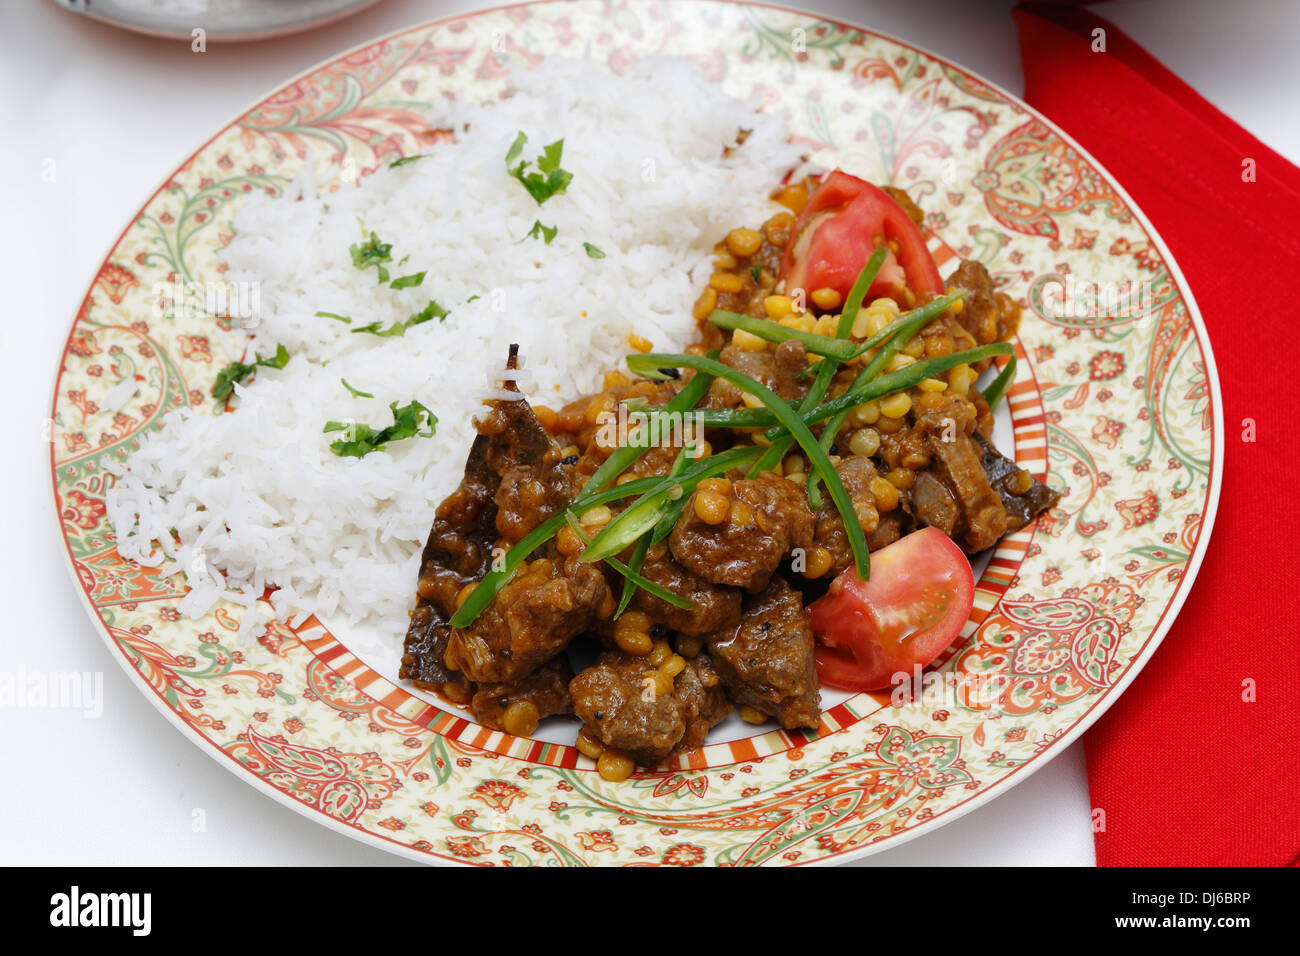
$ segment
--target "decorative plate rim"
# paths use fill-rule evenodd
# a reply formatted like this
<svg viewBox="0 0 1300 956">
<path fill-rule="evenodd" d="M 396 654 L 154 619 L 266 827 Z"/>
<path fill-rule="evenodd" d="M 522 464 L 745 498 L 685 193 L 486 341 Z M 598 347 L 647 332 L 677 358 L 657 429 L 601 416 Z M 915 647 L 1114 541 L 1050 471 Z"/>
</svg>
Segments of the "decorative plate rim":
<svg viewBox="0 0 1300 956">
<path fill-rule="evenodd" d="M 1025 780 L 1080 738 L 1121 696 L 1146 665 L 1176 621 L 1197 578 L 1213 533 L 1221 496 L 1224 452 L 1224 415 L 1219 378 L 1212 343 L 1190 284 L 1158 230 L 1113 174 L 1058 124 L 1000 85 L 927 48 L 870 27 L 813 10 L 754 0 L 709 0 L 728 7 L 765 9 L 817 20 L 841 29 L 855 30 L 912 51 L 978 81 L 1027 116 L 1037 120 L 1099 173 L 1153 243 L 1179 292 L 1204 362 L 1209 410 L 1212 423 L 1208 483 L 1197 539 L 1183 572 L 1154 626 L 1119 677 L 1047 747 L 961 802 L 934 814 L 921 825 L 907 827 L 886 839 L 790 866 L 825 866 L 857 861 L 934 831 L 980 807 Z M 290 796 L 246 768 L 230 753 L 203 736 L 155 693 L 114 640 L 102 616 L 78 578 L 70 544 L 61 519 L 54 445 L 51 441 L 49 491 L 53 517 L 62 543 L 61 553 L 76 592 L 111 655 L 152 705 L 198 748 L 241 781 L 309 820 L 380 850 L 422 863 L 472 865 L 468 861 L 432 850 L 423 850 L 336 818 Z M 176 176 L 207 148 L 276 93 L 338 61 L 376 45 L 413 32 L 528 7 L 566 7 L 566 0 L 523 0 L 449 15 L 400 27 L 330 55 L 267 90 L 174 164 L 113 240 L 79 300 L 83 304 L 94 289 L 100 271 L 148 207 Z M 75 318 L 59 350 L 50 399 L 51 416 L 57 411 L 63 363 L 77 326 Z M 692 5 L 688 0 L 660 0 L 663 6 Z"/>
</svg>

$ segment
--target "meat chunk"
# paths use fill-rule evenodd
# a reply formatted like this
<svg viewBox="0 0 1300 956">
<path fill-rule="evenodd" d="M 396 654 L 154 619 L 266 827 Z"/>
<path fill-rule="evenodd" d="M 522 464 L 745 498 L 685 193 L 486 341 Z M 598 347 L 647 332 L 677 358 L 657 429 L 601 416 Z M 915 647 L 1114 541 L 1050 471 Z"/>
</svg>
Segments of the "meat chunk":
<svg viewBox="0 0 1300 956">
<path fill-rule="evenodd" d="M 807 353 L 802 343 L 787 340 L 774 349 L 759 352 L 747 351 L 731 343 L 722 349 L 719 356 L 721 362 L 755 379 L 787 402 L 797 403 L 810 388 L 811 379 L 800 376 L 807 367 Z M 742 391 L 736 386 L 722 379 L 714 379 L 703 406 L 713 408 L 734 408 L 742 405 Z"/>
<path fill-rule="evenodd" d="M 639 764 L 653 766 L 665 759 L 685 734 L 686 726 L 681 703 L 670 695 L 657 696 L 652 687 L 655 669 L 642 658 L 625 657 L 606 651 L 597 665 L 580 673 L 570 685 L 575 714 L 583 721 L 590 733 L 603 744 L 628 755 Z"/>
<path fill-rule="evenodd" d="M 933 517 L 940 527 L 970 554 L 992 546 L 1008 529 L 1007 514 L 999 494 L 993 490 L 983 466 L 981 450 L 973 439 L 975 410 L 971 404 L 956 398 L 951 398 L 917 413 L 915 431 L 926 440 L 932 461 L 929 474 L 945 488 L 957 513 L 952 515 L 933 484 L 923 487 L 924 503 L 931 510 L 928 516 L 917 514 L 923 521 Z"/>
<path fill-rule="evenodd" d="M 476 580 L 488 572 L 496 530 L 497 507 L 494 499 L 500 483 L 500 472 L 494 471 L 489 460 L 500 458 L 500 451 L 494 447 L 498 438 L 479 434 L 472 446 L 461 483 L 436 509 L 433 523 L 422 555 L 421 568 L 417 584 L 417 607 L 432 608 L 439 621 L 445 621 L 454 612 L 456 597 L 463 586 Z"/>
<path fill-rule="evenodd" d="M 975 553 L 991 546 L 1008 531 L 1007 516 L 999 495 L 993 490 L 983 469 L 980 455 L 969 436 L 962 436 L 951 442 L 939 443 L 935 451 L 935 472 L 945 483 L 961 506 L 962 519 L 953 537 L 968 553 Z"/>
<path fill-rule="evenodd" d="M 552 551 L 549 556 L 532 561 L 496 594 L 490 604 L 466 628 L 453 628 L 449 640 L 445 661 L 476 682 L 505 682 L 519 679 L 560 652 L 573 637 L 585 631 L 599 609 L 611 599 L 605 578 L 597 566 L 571 558 L 567 560 Z"/>
<path fill-rule="evenodd" d="M 486 438 L 488 467 L 498 476 L 493 496 L 495 508 L 494 529 L 506 545 L 520 540 L 542 522 L 561 511 L 571 503 L 577 491 L 570 472 L 564 465 L 560 448 L 547 434 L 526 401 L 521 398 L 516 401 L 496 401 L 489 413 L 475 423 L 479 434 L 475 444 Z"/>
<path fill-rule="evenodd" d="M 970 291 L 958 316 L 959 323 L 979 345 L 1008 340 L 1014 336 L 1019 326 L 1020 311 L 1016 303 L 1003 293 L 997 292 L 992 278 L 983 264 L 975 260 L 964 260 L 947 282 L 948 289 L 960 287 Z"/>
<path fill-rule="evenodd" d="M 444 656 L 450 634 L 450 627 L 439 620 L 433 608 L 428 605 L 421 605 L 413 612 L 404 645 L 399 674 L 400 678 L 411 680 L 416 686 L 426 690 L 442 691 L 448 683 L 460 683 L 457 676 L 444 665 Z"/>
<path fill-rule="evenodd" d="M 939 529 L 950 538 L 954 536 L 962 516 L 961 509 L 953 493 L 944 482 L 930 470 L 917 472 L 911 492 L 911 504 L 914 515 L 921 524 Z"/>
<path fill-rule="evenodd" d="M 972 438 L 981 455 L 981 463 L 992 487 L 999 495 L 1007 514 L 1007 532 L 1022 529 L 1043 512 L 1054 506 L 1060 495 L 1018 467 L 1014 462 L 1000 454 L 994 446 L 978 432 L 974 432 Z"/>
<path fill-rule="evenodd" d="M 675 677 L 671 693 L 659 693 L 658 669 L 646 659 L 608 651 L 602 653 L 596 666 L 584 670 L 569 684 L 575 713 L 603 745 L 628 755 L 640 765 L 655 766 L 676 750 L 698 747 L 713 724 L 721 720 L 731 710 L 706 654 L 697 656 Z"/>
<path fill-rule="evenodd" d="M 568 686 L 574 675 L 567 659 L 561 655 L 519 680 L 513 682 L 481 684 L 471 699 L 471 706 L 477 720 L 488 727 L 513 733 L 532 733 L 541 717 L 572 713 L 572 701 Z M 507 727 L 503 721 L 507 710 L 523 708 L 526 726 Z"/>
<path fill-rule="evenodd" d="M 891 513 L 881 516 L 876 528 L 871 534 L 867 535 L 868 550 L 873 552 L 887 546 L 903 536 L 905 530 L 912 530 L 910 521 L 907 516 L 899 513 Z"/>
<path fill-rule="evenodd" d="M 879 547 L 890 542 L 871 544 L 872 535 L 882 524 L 871 488 L 871 481 L 879 476 L 871 460 L 860 456 L 849 456 L 833 462 L 871 547 Z M 842 517 L 830 496 L 824 493 L 816 517 L 814 544 L 827 548 L 832 558 L 832 568 L 827 577 L 839 574 L 854 562 Z"/>
<path fill-rule="evenodd" d="M 575 493 L 571 476 L 562 463 L 561 451 L 545 430 L 523 396 L 515 400 L 496 399 L 476 425 L 478 433 L 470 451 L 460 486 L 439 505 L 422 555 L 416 603 L 407 632 L 400 676 L 431 688 L 454 680 L 444 658 L 452 637 L 446 623 L 455 611 L 459 592 L 488 573 L 495 547 L 512 545 L 541 522 L 568 505 Z M 542 661 L 528 655 L 531 662 L 517 670 L 495 672 L 476 679 L 505 680 L 523 673 Z M 508 367 L 515 368 L 518 347 L 511 345 Z M 477 648 L 465 650 L 470 663 L 478 659 Z M 518 391 L 510 381 L 505 390 Z M 507 642 L 496 649 L 510 649 Z"/>
<path fill-rule="evenodd" d="M 684 669 L 675 679 L 673 694 L 682 704 L 686 729 L 674 752 L 690 751 L 703 745 L 710 729 L 730 714 L 734 708 L 708 653 L 699 653 L 695 658 L 688 660 Z"/>
<path fill-rule="evenodd" d="M 799 593 L 791 588 L 782 577 L 776 575 L 763 593 L 747 601 L 739 625 L 710 635 L 708 645 L 715 667 L 736 702 L 777 718 L 785 729 L 819 727 L 820 704 L 819 684 L 815 666 L 813 633 Z"/>
<path fill-rule="evenodd" d="M 685 732 L 675 751 L 689 750 L 703 745 L 709 729 L 727 716 L 733 708 L 707 653 L 702 653 L 703 635 L 689 636 L 677 634 L 677 646 L 685 667 L 677 675 L 672 693 L 684 706 Z M 625 652 L 615 632 L 618 625 L 627 624 L 634 631 L 646 631 L 653 642 L 652 655 L 668 651 L 669 646 L 665 639 L 670 631 L 644 613 L 632 610 L 618 619 L 618 623 L 598 621 L 589 634 L 617 656 L 635 656 L 637 652 Z M 733 622 L 740 617 L 740 593 L 734 589 L 725 589 L 736 598 L 734 617 L 728 616 Z M 684 643 L 689 645 L 689 650 L 683 649 Z M 649 660 L 660 660 L 656 655 Z"/>
<path fill-rule="evenodd" d="M 664 627 L 688 635 L 702 635 L 733 623 L 740 618 L 742 598 L 741 592 L 734 588 L 715 584 L 683 568 L 663 544 L 650 548 L 640 572 L 644 577 L 677 595 L 693 602 L 691 608 L 679 608 L 640 588 L 636 590 L 633 601 L 634 605 Z"/>
<path fill-rule="evenodd" d="M 583 721 L 590 733 L 604 745 L 625 753 L 641 765 L 654 765 L 662 761 L 683 737 L 686 727 L 681 703 L 670 695 L 658 695 L 654 688 L 656 668 L 645 659 L 607 651 L 600 655 L 596 666 L 583 670 L 570 684 L 575 714 Z"/>
<path fill-rule="evenodd" d="M 742 480 L 699 488 L 693 494 L 668 540 L 673 557 L 685 568 L 713 583 L 738 587 L 754 593 L 763 589 L 785 556 L 795 547 L 806 549 L 812 545 L 816 520 L 808 505 L 804 490 L 794 483 L 783 478 L 763 476 L 752 480 Z M 728 498 L 727 516 L 717 523 L 711 523 L 700 516 L 695 504 L 701 495 L 720 495 Z"/>
<path fill-rule="evenodd" d="M 574 445 L 580 450 L 571 470 L 582 481 L 590 477 L 604 462 L 610 451 L 595 441 L 596 437 L 609 427 L 610 420 L 618 421 L 617 406 L 621 403 L 635 401 L 661 406 L 668 403 L 689 379 L 683 378 L 664 382 L 652 382 L 641 380 L 582 397 L 565 405 L 559 410 L 555 427 L 557 441 L 563 445 Z M 678 449 L 666 443 L 652 446 L 629 470 L 637 476 L 661 475 L 666 473 Z"/>
</svg>

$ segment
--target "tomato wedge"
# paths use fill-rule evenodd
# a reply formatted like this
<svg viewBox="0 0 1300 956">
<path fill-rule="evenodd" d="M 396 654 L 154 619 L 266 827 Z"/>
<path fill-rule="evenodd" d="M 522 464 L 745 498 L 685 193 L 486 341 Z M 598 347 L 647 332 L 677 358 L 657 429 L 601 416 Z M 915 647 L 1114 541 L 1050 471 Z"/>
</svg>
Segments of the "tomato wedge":
<svg viewBox="0 0 1300 956">
<path fill-rule="evenodd" d="M 899 673 L 911 680 L 913 668 L 927 665 L 955 640 L 973 605 L 974 579 L 968 559 L 953 541 L 936 528 L 927 528 L 915 532 L 872 554 L 871 580 L 861 582 L 851 566 L 832 582 L 827 593 L 809 606 L 813 631 L 820 642 L 815 656 L 822 683 L 850 691 L 880 690 L 897 682 Z"/>
<path fill-rule="evenodd" d="M 829 174 L 812 194 L 796 222 L 794 232 L 783 257 L 780 272 L 787 291 L 801 288 L 808 294 L 823 288 L 835 289 L 845 299 L 867 259 L 878 245 L 889 243 L 891 250 L 867 293 L 867 301 L 884 296 L 893 298 L 906 309 L 914 305 L 918 293 L 942 294 L 944 285 L 919 227 L 896 201 L 878 187 L 837 169 Z"/>
</svg>

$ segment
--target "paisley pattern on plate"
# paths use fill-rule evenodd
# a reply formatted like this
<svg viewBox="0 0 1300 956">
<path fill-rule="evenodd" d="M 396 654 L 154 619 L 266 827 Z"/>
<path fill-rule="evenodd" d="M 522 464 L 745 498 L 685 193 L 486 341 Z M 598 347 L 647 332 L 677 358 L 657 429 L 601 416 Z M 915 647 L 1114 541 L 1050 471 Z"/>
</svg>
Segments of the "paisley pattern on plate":
<svg viewBox="0 0 1300 956">
<path fill-rule="evenodd" d="M 214 136 L 152 196 L 108 255 L 74 320 L 57 378 L 48 435 L 57 512 L 77 583 L 106 638 L 174 722 L 266 792 L 352 835 L 417 858 L 501 865 L 785 865 L 842 859 L 894 844 L 980 803 L 1069 743 L 1119 693 L 1165 632 L 1190 582 L 1215 506 L 1222 426 L 1209 347 L 1186 288 L 1160 242 L 1101 169 L 1028 108 L 955 66 L 880 35 L 778 8 L 719 3 L 585 2 L 512 7 L 414 28 L 359 48 L 298 78 Z M 169 409 L 210 410 L 219 328 L 241 320 L 173 308 L 177 283 L 219 282 L 234 211 L 249 194 L 281 192 L 309 156 L 325 181 L 371 171 L 436 139 L 421 117 L 441 96 L 490 100 L 503 92 L 511 66 L 533 67 L 546 55 L 587 56 L 615 73 L 656 52 L 690 56 L 715 83 L 787 116 L 818 161 L 907 188 L 923 208 L 935 258 L 976 257 L 1025 308 L 1018 379 L 1010 393 L 1017 460 L 1064 493 L 1058 508 L 1000 545 L 982 578 L 973 617 L 945 661 L 911 689 L 911 699 L 861 694 L 828 711 L 817 733 L 771 731 L 705 748 L 671 766 L 610 785 L 571 747 L 512 738 L 435 708 L 374 673 L 313 618 L 296 629 L 274 624 L 255 649 L 233 641 L 242 609 L 224 605 L 199 622 L 180 618 L 178 579 L 120 559 L 105 514 L 106 462 L 124 460 Z M 1141 315 L 1128 308 L 1123 283 L 1140 290 Z"/>
</svg>

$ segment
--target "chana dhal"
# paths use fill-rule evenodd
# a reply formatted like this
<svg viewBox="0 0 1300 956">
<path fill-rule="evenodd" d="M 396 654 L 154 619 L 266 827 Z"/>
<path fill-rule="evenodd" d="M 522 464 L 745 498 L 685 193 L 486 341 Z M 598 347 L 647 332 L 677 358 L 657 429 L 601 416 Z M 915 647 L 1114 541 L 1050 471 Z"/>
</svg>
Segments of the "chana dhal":
<svg viewBox="0 0 1300 956">
<path fill-rule="evenodd" d="M 547 716 L 571 715 L 581 722 L 576 745 L 611 782 L 703 744 L 711 728 L 735 709 L 751 724 L 774 720 L 786 729 L 818 727 L 821 684 L 854 691 L 882 689 L 950 646 L 971 609 L 973 581 L 969 559 L 1055 504 L 1056 495 L 992 446 L 993 409 L 1015 373 L 1012 346 L 1020 311 L 978 261 L 965 261 L 943 281 L 923 240 L 920 211 L 903 191 L 878 188 L 839 170 L 783 186 L 773 197 L 786 209 L 758 226 L 734 228 L 716 248 L 715 270 L 695 305 L 698 339 L 680 354 L 659 353 L 633 335 L 626 370 L 609 370 L 603 390 L 559 407 L 531 406 L 508 377 L 480 420 L 460 485 L 437 509 L 421 562 L 400 676 L 472 711 L 488 727 L 528 737 Z M 975 382 L 1001 356 L 1003 368 L 981 392 Z M 513 346 L 506 369 L 519 367 Z"/>
</svg>

